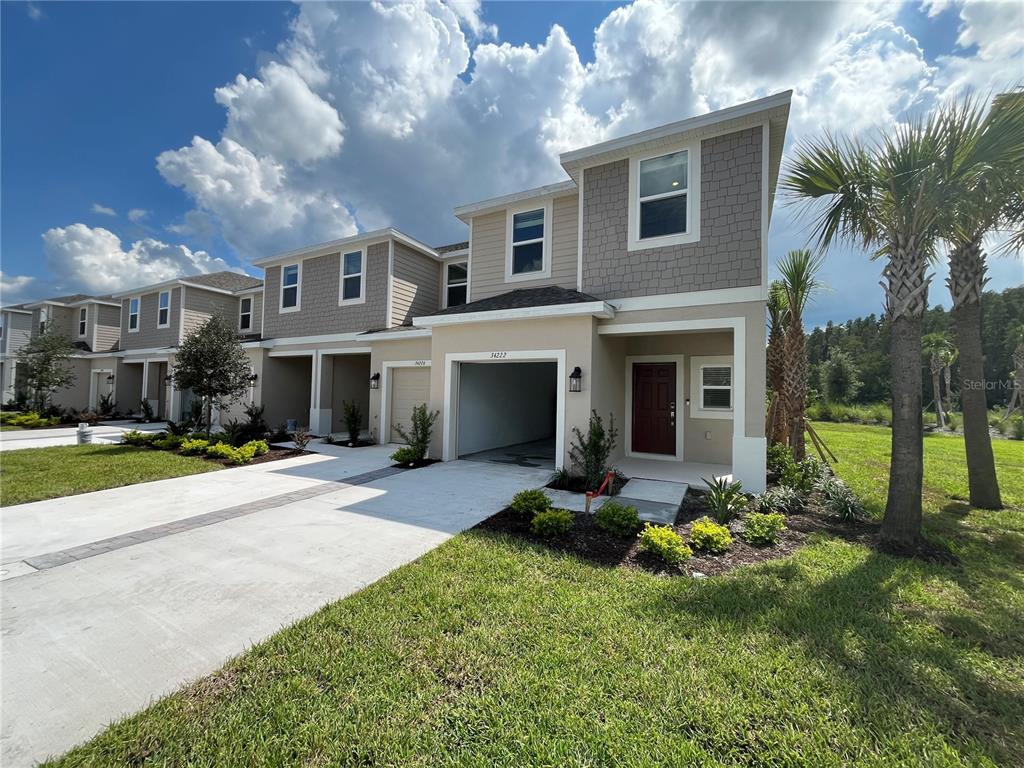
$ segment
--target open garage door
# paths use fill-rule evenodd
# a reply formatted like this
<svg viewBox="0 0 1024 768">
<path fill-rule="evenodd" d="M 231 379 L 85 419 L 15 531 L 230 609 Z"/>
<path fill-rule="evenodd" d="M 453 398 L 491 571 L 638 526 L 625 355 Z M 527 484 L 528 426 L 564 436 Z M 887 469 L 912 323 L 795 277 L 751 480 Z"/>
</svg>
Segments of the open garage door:
<svg viewBox="0 0 1024 768">
<path fill-rule="evenodd" d="M 532 467 L 554 467 L 556 435 L 557 385 L 557 362 L 500 362 L 474 363 L 464 362 L 460 364 L 458 392 L 457 445 L 459 458 Z"/>
<path fill-rule="evenodd" d="M 391 426 L 397 424 L 407 431 L 411 428 L 413 408 L 429 402 L 430 386 L 430 369 L 417 367 L 396 367 L 391 371 L 390 391 L 389 424 L 387 425 L 389 434 L 388 442 L 399 442 L 403 440 Z"/>
</svg>

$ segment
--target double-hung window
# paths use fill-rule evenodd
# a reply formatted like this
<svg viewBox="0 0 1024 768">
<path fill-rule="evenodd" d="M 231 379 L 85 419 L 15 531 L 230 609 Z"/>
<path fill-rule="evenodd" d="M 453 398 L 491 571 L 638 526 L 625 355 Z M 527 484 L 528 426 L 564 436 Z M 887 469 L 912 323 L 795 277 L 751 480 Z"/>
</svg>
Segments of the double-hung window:
<svg viewBox="0 0 1024 768">
<path fill-rule="evenodd" d="M 528 208 L 517 211 L 509 211 L 508 226 L 508 255 L 506 267 L 506 280 L 519 280 L 546 277 L 550 275 L 549 250 L 550 203 L 538 208 Z"/>
<path fill-rule="evenodd" d="M 653 157 L 636 158 L 631 161 L 630 174 L 629 249 L 659 247 L 694 242 L 699 238 L 699 202 L 697 192 L 699 183 L 698 148 L 692 147 Z"/>
<path fill-rule="evenodd" d="M 700 407 L 705 410 L 732 410 L 732 367 L 728 365 L 702 365 L 701 370 L 701 400 Z"/>
<path fill-rule="evenodd" d="M 364 271 L 364 250 L 358 250 L 352 252 L 344 253 L 341 258 L 341 278 L 339 304 L 354 303 L 361 303 L 364 299 L 363 283 Z"/>
<path fill-rule="evenodd" d="M 170 291 L 161 291 L 158 297 L 158 305 L 157 328 L 165 328 L 169 327 L 170 321 Z"/>
<path fill-rule="evenodd" d="M 281 267 L 281 285 L 280 308 L 283 311 L 293 311 L 299 309 L 300 295 L 300 264 L 292 264 Z"/>
<path fill-rule="evenodd" d="M 446 273 L 446 307 L 460 306 L 467 302 L 468 275 L 467 262 L 456 262 L 445 265 Z"/>
<path fill-rule="evenodd" d="M 139 297 L 134 297 L 129 299 L 128 320 L 128 328 L 129 332 L 137 332 L 139 329 L 139 321 L 140 301 Z"/>
<path fill-rule="evenodd" d="M 251 330 L 252 324 L 252 297 L 242 297 L 240 300 L 239 327 L 240 331 L 246 331 Z"/>
<path fill-rule="evenodd" d="M 86 336 L 87 326 L 87 307 L 81 307 L 79 311 L 78 328 L 78 336 L 83 339 Z"/>
</svg>

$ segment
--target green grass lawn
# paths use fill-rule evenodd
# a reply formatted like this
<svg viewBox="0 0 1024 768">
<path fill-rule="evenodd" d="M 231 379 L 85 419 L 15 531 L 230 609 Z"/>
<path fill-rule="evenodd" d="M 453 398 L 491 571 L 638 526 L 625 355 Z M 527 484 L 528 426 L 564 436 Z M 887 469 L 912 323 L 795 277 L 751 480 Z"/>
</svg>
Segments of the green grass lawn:
<svg viewBox="0 0 1024 768">
<path fill-rule="evenodd" d="M 336 602 L 252 649 L 212 675 L 117 724 L 55 763 L 62 765 L 321 765 L 511 766 L 788 765 L 1023 765 L 1024 757 L 1024 443 L 996 445 L 1005 497 L 1016 509 L 996 513 L 973 511 L 950 497 L 966 495 L 961 438 L 927 439 L 928 533 L 949 542 L 963 562 L 960 567 L 898 559 L 821 535 L 791 557 L 700 581 L 595 566 L 505 537 L 469 531 L 348 599 Z M 841 460 L 839 471 L 876 511 L 884 493 L 888 429 L 827 424 L 819 430 Z"/>
<path fill-rule="evenodd" d="M 4 506 L 100 490 L 148 481 L 194 474 L 220 469 L 220 465 L 197 458 L 123 445 L 58 446 L 7 451 L 0 454 L 0 505 Z"/>
</svg>

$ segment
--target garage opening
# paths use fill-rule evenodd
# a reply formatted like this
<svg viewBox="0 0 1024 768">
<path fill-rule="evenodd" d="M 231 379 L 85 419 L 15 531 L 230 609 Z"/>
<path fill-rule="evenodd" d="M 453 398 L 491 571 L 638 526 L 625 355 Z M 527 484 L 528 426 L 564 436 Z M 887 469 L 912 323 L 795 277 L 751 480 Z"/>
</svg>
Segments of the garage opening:
<svg viewBox="0 0 1024 768">
<path fill-rule="evenodd" d="M 460 365 L 458 394 L 457 445 L 459 458 L 470 460 L 517 465 L 527 467 L 555 467 L 557 392 L 557 362 L 462 363 Z"/>
</svg>

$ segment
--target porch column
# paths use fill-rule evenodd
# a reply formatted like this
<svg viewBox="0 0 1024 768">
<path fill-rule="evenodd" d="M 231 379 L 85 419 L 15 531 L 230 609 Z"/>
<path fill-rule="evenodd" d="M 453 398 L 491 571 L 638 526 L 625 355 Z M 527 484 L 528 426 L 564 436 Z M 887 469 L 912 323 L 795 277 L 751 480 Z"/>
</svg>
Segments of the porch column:
<svg viewBox="0 0 1024 768">
<path fill-rule="evenodd" d="M 732 467 L 733 477 L 742 481 L 744 491 L 750 493 L 762 493 L 766 486 L 766 455 L 767 443 L 764 434 L 764 407 L 750 407 L 751 423 L 747 419 L 749 396 L 764 404 L 764 386 L 747 377 L 764 377 L 765 365 L 765 343 L 763 322 L 759 330 L 750 327 L 745 317 L 733 326 L 734 396 Z"/>
<path fill-rule="evenodd" d="M 311 366 L 312 371 L 311 402 L 309 425 L 310 431 L 317 435 L 327 435 L 331 430 L 333 415 L 331 407 L 333 384 L 333 359 L 317 351 L 313 356 Z"/>
<path fill-rule="evenodd" d="M 143 399 L 148 401 L 149 389 L 149 361 L 144 359 L 143 363 L 142 382 L 140 400 L 138 406 L 141 413 L 141 403 Z"/>
</svg>

